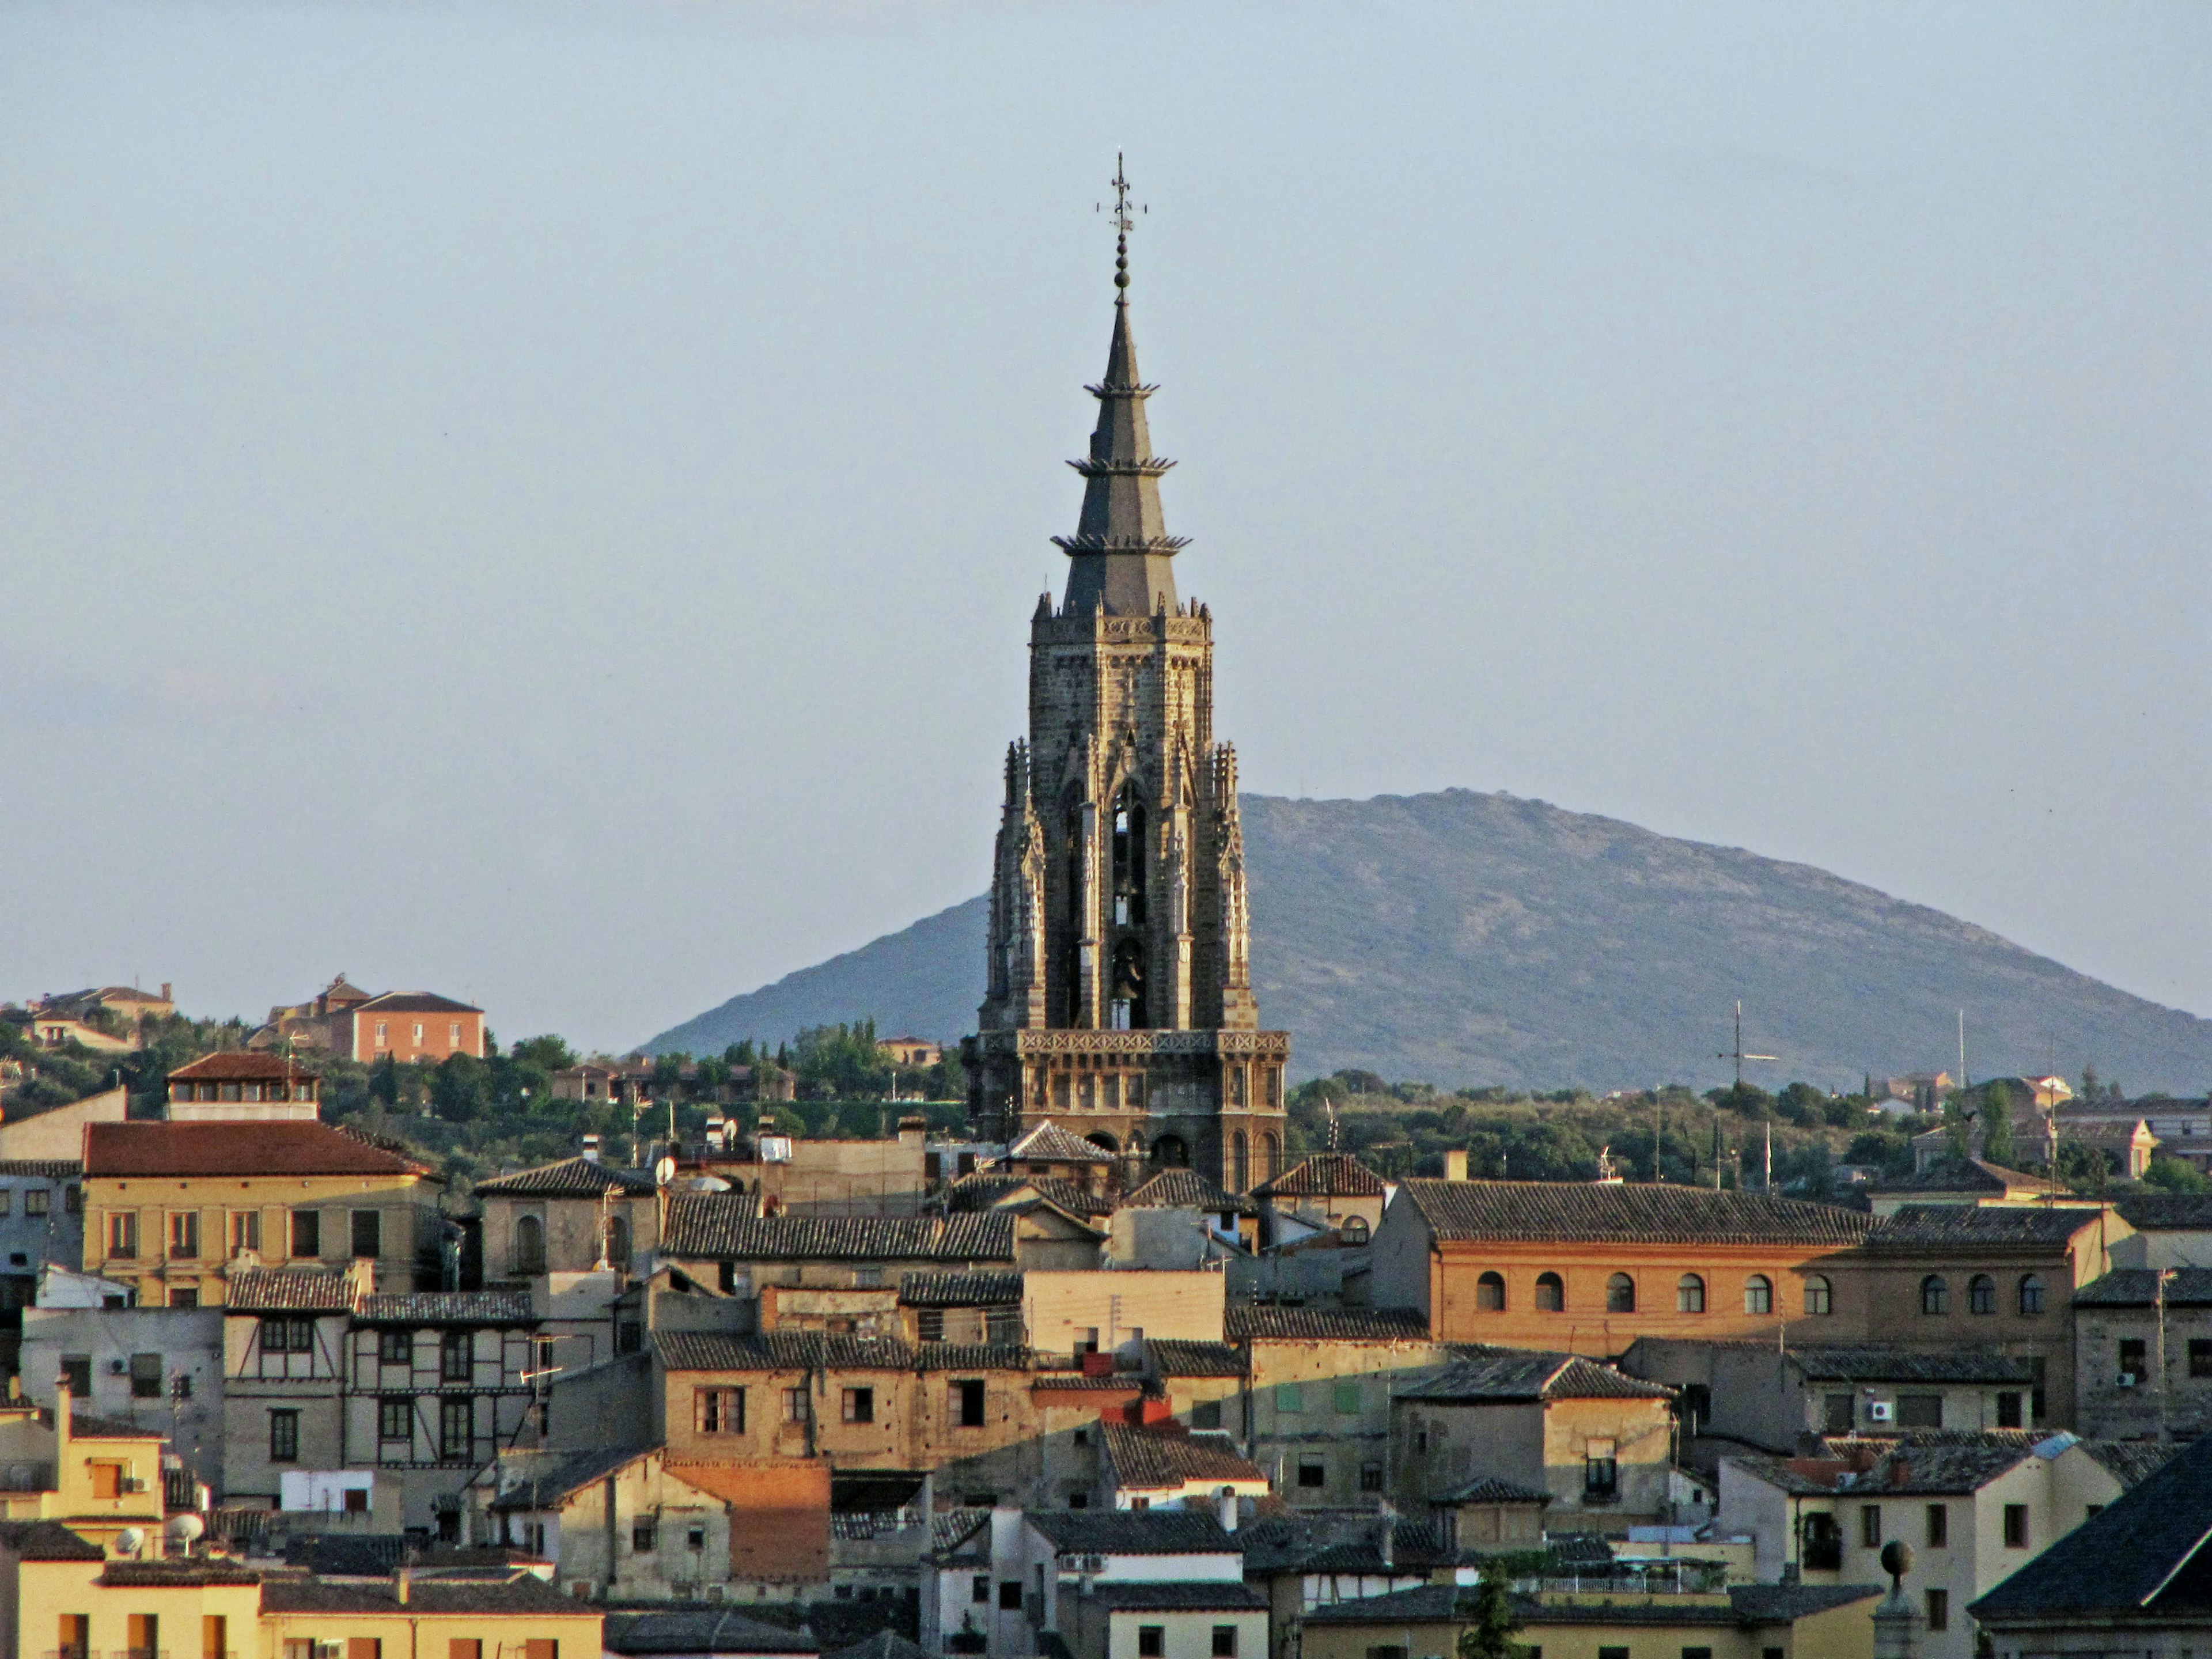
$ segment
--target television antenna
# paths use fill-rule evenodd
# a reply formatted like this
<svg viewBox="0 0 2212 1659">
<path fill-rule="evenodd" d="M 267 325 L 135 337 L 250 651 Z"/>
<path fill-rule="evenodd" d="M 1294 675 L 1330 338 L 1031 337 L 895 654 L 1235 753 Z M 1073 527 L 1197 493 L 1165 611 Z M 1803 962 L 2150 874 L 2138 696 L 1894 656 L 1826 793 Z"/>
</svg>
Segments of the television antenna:
<svg viewBox="0 0 2212 1659">
<path fill-rule="evenodd" d="M 1744 1049 L 1742 1033 L 1742 1002 L 1739 999 L 1735 1005 L 1734 1024 L 1734 1045 L 1731 1050 L 1720 1052 L 1716 1057 L 1732 1060 L 1735 1064 L 1735 1085 L 1739 1094 L 1743 1085 L 1743 1067 L 1746 1061 L 1767 1062 L 1778 1060 L 1778 1055 L 1747 1052 Z"/>
</svg>

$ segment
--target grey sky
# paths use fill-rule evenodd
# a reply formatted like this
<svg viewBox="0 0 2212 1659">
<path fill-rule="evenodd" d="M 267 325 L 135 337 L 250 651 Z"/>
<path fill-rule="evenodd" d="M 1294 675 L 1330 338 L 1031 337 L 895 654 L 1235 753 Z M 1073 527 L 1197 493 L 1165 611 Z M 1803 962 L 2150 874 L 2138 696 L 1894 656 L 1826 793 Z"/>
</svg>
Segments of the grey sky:
<svg viewBox="0 0 2212 1659">
<path fill-rule="evenodd" d="M 2212 13 L 2201 7 L 1161 7 L 107 3 L 0 9 L 0 697 L 13 739 L 0 795 L 0 997 L 112 979 L 173 980 L 191 1012 L 257 1013 L 330 977 L 471 995 L 504 1038 L 549 1029 L 617 1045 L 981 890 L 1003 744 L 1022 727 L 1026 619 L 1070 527 L 1109 318 L 1111 238 L 1092 210 L 1121 146 L 1144 201 L 1133 293 L 1171 529 L 1194 538 L 1177 574 L 1217 617 L 1219 719 L 1256 791 L 1321 795 L 1496 787 L 1817 865 L 1962 915 L 2145 996 L 2212 1015 L 2205 656 L 2212 504 Z"/>
</svg>

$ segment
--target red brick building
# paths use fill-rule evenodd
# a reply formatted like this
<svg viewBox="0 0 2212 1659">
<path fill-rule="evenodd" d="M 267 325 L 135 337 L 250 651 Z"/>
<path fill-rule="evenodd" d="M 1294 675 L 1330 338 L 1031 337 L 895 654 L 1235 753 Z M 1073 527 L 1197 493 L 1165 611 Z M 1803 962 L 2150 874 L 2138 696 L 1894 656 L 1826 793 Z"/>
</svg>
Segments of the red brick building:
<svg viewBox="0 0 2212 1659">
<path fill-rule="evenodd" d="M 373 1062 L 389 1055 L 402 1063 L 426 1060 L 434 1063 L 459 1053 L 479 1059 L 484 1058 L 484 1021 L 482 1009 L 433 993 L 396 992 L 374 997 L 331 1016 L 333 1050 L 361 1062 Z"/>
</svg>

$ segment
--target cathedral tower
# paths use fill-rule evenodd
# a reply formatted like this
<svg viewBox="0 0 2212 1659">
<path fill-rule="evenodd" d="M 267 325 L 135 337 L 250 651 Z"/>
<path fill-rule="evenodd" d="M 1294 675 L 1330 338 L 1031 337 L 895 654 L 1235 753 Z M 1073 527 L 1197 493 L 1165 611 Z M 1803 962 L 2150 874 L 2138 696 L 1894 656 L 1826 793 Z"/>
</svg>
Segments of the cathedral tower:
<svg viewBox="0 0 2212 1659">
<path fill-rule="evenodd" d="M 1031 622 L 1029 739 L 1010 746 L 991 890 L 987 993 L 968 1051 L 973 1119 L 982 1133 L 1009 1139 L 1048 1119 L 1121 1155 L 1131 1180 L 1157 1168 L 1189 1165 L 1239 1193 L 1281 1171 L 1287 1033 L 1260 1030 L 1250 982 L 1246 877 L 1233 747 L 1213 742 L 1211 613 L 1178 598 L 1172 564 L 1186 541 L 1165 533 L 1158 481 L 1173 463 L 1151 454 L 1145 405 L 1154 390 L 1138 375 L 1128 301 L 1127 185 L 1117 174 L 1116 301 L 1106 373 L 1090 390 L 1100 406 L 1088 457 L 1071 464 L 1086 482 L 1077 532 L 1055 539 L 1071 561 L 1063 601 L 1042 595 Z"/>
</svg>

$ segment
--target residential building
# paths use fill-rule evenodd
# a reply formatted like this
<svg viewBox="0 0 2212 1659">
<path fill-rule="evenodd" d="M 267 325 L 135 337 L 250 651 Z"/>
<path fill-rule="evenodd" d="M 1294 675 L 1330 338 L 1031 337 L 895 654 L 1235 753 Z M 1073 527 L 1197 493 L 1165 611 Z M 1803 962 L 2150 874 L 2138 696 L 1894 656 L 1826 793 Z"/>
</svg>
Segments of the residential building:
<svg viewBox="0 0 2212 1659">
<path fill-rule="evenodd" d="M 755 1213 L 763 1216 L 912 1217 L 921 1213 L 927 1194 L 924 1118 L 910 1115 L 897 1118 L 896 1138 L 818 1139 L 777 1132 L 767 1120 L 753 1137 L 722 1149 L 687 1150 L 680 1162 L 688 1169 L 729 1182 L 734 1191 L 750 1199 Z"/>
<path fill-rule="evenodd" d="M 405 1527 L 459 1539 L 461 1489 L 501 1448 L 535 1441 L 541 1352 L 536 1313 L 528 1294 L 511 1291 L 377 1293 L 360 1266 L 342 1273 L 317 1269 L 246 1268 L 234 1278 L 225 1314 L 225 1501 L 231 1505 L 288 1509 L 286 1480 L 323 1473 L 379 1473 L 398 1486 Z M 352 1482 L 366 1509 L 371 1481 Z"/>
<path fill-rule="evenodd" d="M 939 1065 L 943 1058 L 942 1046 L 937 1042 L 911 1036 L 903 1036 L 878 1040 L 878 1052 L 893 1065 L 903 1069 L 921 1069 Z"/>
<path fill-rule="evenodd" d="M 602 1651 L 600 1612 L 526 1571 L 472 1577 L 418 1575 L 404 1568 L 383 1578 L 268 1577 L 261 1583 L 257 1650 L 273 1655 L 313 1654 L 327 1645 L 353 1659 L 448 1655 L 453 1659 L 481 1659 L 485 1653 L 519 1656 L 523 1659 L 560 1659 L 564 1647 L 571 1659 L 592 1659 Z"/>
<path fill-rule="evenodd" d="M 1057 1247 L 1072 1243 L 1085 1249 L 1084 1229 L 1060 1218 L 998 1212 L 939 1218 L 757 1217 L 748 1194 L 709 1193 L 678 1195 L 668 1200 L 661 1255 L 688 1278 L 726 1295 L 754 1299 L 768 1285 L 895 1291 L 908 1274 L 917 1272 L 973 1271 L 1024 1266 L 1052 1263 Z M 1095 1262 L 1097 1242 L 1092 1235 L 1086 1247 Z"/>
<path fill-rule="evenodd" d="M 222 1310 L 215 1309 L 105 1307 L 25 1309 L 18 1372 L 23 1396 L 42 1408 L 53 1408 L 64 1378 L 77 1409 L 105 1420 L 161 1437 L 191 1481 L 220 1492 L 222 1484 L 224 1376 Z"/>
<path fill-rule="evenodd" d="M 1235 1537 L 1243 1552 L 1245 1580 L 1269 1599 L 1272 1655 L 1277 1659 L 1296 1659 L 1303 1620 L 1317 1608 L 1334 1602 L 1387 1595 L 1433 1583 L 1472 1582 L 1480 1554 L 1459 1544 L 1459 1512 L 1447 1509 L 1425 1516 L 1400 1516 L 1370 1510 L 1310 1510 L 1285 1515 L 1260 1515 L 1239 1526 Z M 1490 1487 L 1510 1491 L 1517 1501 L 1501 1506 L 1514 1510 L 1514 1523 L 1503 1534 L 1525 1548 L 1541 1548 L 1540 1515 L 1545 1496 L 1490 1481 Z M 1502 1533 L 1493 1516 L 1489 1535 L 1494 1551 Z"/>
<path fill-rule="evenodd" d="M 2209 1115 L 2200 1103 L 2192 1112 L 2184 1103 L 2158 1103 L 2170 1109 L 2153 1113 L 2151 1102 L 2110 1102 L 2094 1103 L 2083 1102 L 2062 1106 L 2053 1114 L 2061 1143 L 2079 1143 L 2103 1152 L 2119 1176 L 2139 1181 L 2147 1172 L 2154 1152 L 2183 1156 L 2193 1164 L 2212 1154 L 2212 1142 L 2206 1138 Z M 2184 1144 L 2177 1149 L 2166 1147 L 2151 1119 L 2155 1115 Z M 2023 1138 L 2015 1129 L 2016 1145 Z"/>
<path fill-rule="evenodd" d="M 1212 1512 L 1224 1498 L 1258 1499 L 1267 1496 L 1271 1486 L 1267 1473 L 1237 1453 L 1228 1435 L 1214 1432 L 1192 1432 L 1177 1422 L 1146 1425 L 1104 1420 L 1101 1425 L 1104 1450 L 1103 1489 L 1091 1508 L 1127 1510 L 1200 1508 Z"/>
<path fill-rule="evenodd" d="M 658 1248 L 659 1195 L 652 1173 L 607 1165 L 592 1153 L 477 1182 L 474 1192 L 482 1211 L 483 1270 L 489 1281 L 524 1284 L 551 1273 L 628 1273 L 635 1256 Z"/>
<path fill-rule="evenodd" d="M 1073 1123 L 1133 1163 L 1191 1167 L 1239 1194 L 1281 1170 L 1288 1033 L 1261 1030 L 1252 990 L 1248 886 L 1233 747 L 1214 742 L 1211 615 L 1203 605 L 1179 601 L 1170 565 L 1182 540 L 1164 534 L 1156 480 L 1169 464 L 1149 455 L 1145 404 L 1126 304 L 1118 304 L 1092 441 L 1080 525 L 1061 544 L 1071 562 L 1060 604 L 1045 596 L 1031 620 L 1029 738 L 1010 745 L 991 890 L 986 994 L 962 1057 L 970 1079 L 969 1121 L 991 1137 L 1011 1140 L 1048 1117 Z"/>
<path fill-rule="evenodd" d="M 1865 1186 L 1873 1214 L 1885 1219 L 1906 1205 L 1960 1204 L 2012 1204 L 2063 1201 L 2071 1196 L 2064 1186 L 2044 1177 L 2003 1167 L 1978 1158 L 1962 1161 L 1946 1157 L 1919 1161 L 1913 1173 L 1884 1176 Z"/>
<path fill-rule="evenodd" d="M 379 1290 L 435 1287 L 441 1280 L 441 1177 L 411 1156 L 349 1131 L 318 1122 L 93 1122 L 84 1128 L 85 1265 L 100 1277 L 131 1286 L 140 1304 L 157 1306 L 221 1305 L 233 1273 L 271 1265 L 370 1263 Z"/>
<path fill-rule="evenodd" d="M 1119 1354 L 1133 1364 L 1147 1336 L 1199 1341 L 1220 1341 L 1224 1321 L 1224 1280 L 1219 1272 L 1157 1270 L 1100 1271 L 1030 1270 L 1022 1274 L 1024 1339 L 1030 1348 L 1054 1355 Z"/>
<path fill-rule="evenodd" d="M 1519 1648 L 1554 1659 L 1617 1659 L 1625 1655 L 1681 1654 L 1721 1659 L 1868 1659 L 1874 1650 L 1873 1606 L 1882 1591 L 1875 1583 L 1838 1586 L 1800 1584 L 1704 1588 L 1704 1579 L 1689 1579 L 1682 1589 L 1651 1589 L 1648 1578 L 1601 1595 L 1579 1580 L 1530 1581 L 1510 1597 Z M 1304 1620 L 1298 1648 L 1303 1659 L 1377 1659 L 1378 1655 L 1450 1656 L 1474 1620 L 1477 1590 L 1448 1583 L 1320 1607 Z"/>
<path fill-rule="evenodd" d="M 1973 1344 L 1929 1352 L 1873 1342 L 1786 1349 L 1756 1342 L 1707 1342 L 1644 1337 L 1633 1345 L 1620 1363 L 1623 1371 L 1677 1389 L 1686 1434 L 1711 1436 L 1783 1454 L 1796 1453 L 1818 1437 L 1861 1431 L 1883 1435 L 1904 1429 L 2021 1430 L 2027 1429 L 2034 1372 L 2028 1360 Z"/>
<path fill-rule="evenodd" d="M 1856 1246 L 1874 1226 L 1861 1212 L 1771 1194 L 1660 1185 L 1417 1180 L 1403 1181 L 1373 1237 L 1370 1297 L 1376 1306 L 1418 1309 L 1436 1339 L 1616 1356 L 1640 1336 L 1775 1338 L 1825 1320 L 1832 1293 L 1830 1261 Z"/>
<path fill-rule="evenodd" d="M 2165 1442 L 2193 1441 L 2212 1431 L 2212 1268 L 2188 1267 L 2174 1269 L 2116 1268 L 2077 1290 L 2072 1297 L 2076 1426 L 2085 1434 Z"/>
<path fill-rule="evenodd" d="M 1395 1468 L 1389 1489 L 1403 1501 L 1440 1503 L 1478 1477 L 1496 1477 L 1552 1495 L 1551 1522 L 1556 1529 L 1604 1530 L 1627 1519 L 1674 1521 L 1672 1389 L 1633 1378 L 1582 1356 L 1512 1349 L 1462 1347 L 1438 1375 L 1391 1387 Z"/>
<path fill-rule="evenodd" d="M 586 1102 L 601 1101 L 638 1107 L 649 1098 L 651 1087 L 656 1074 L 653 1064 L 640 1056 L 628 1060 L 591 1060 L 554 1073 L 551 1086 L 555 1099 Z"/>
<path fill-rule="evenodd" d="M 205 1654 L 262 1653 L 259 1576 L 233 1563 L 206 1560 L 117 1559 L 56 1521 L 0 1522 L 0 1641 L 9 1654 L 88 1656 L 100 1652 L 138 1656 L 169 1651 L 172 1644 Z"/>
<path fill-rule="evenodd" d="M 1213 1356 L 1192 1350 L 1177 1358 L 1179 1369 L 1208 1368 L 1211 1376 L 1163 1378 L 1170 1398 L 1188 1408 L 1193 1426 L 1216 1426 L 1215 1411 L 1228 1414 L 1219 1424 L 1241 1436 L 1248 1454 L 1274 1479 L 1278 1497 L 1297 1507 L 1330 1508 L 1373 1504 L 1389 1489 L 1395 1390 L 1432 1373 L 1446 1355 L 1416 1310 L 1370 1308 L 1294 1308 L 1232 1304 L 1225 1312 L 1224 1338 L 1242 1355 L 1241 1401 L 1231 1403 L 1228 1378 Z"/>
<path fill-rule="evenodd" d="M 976 1272 L 910 1273 L 902 1279 L 896 1295 L 901 1323 L 897 1334 L 914 1342 L 949 1342 L 969 1345 L 1024 1346 L 1023 1312 L 1023 1274 L 1014 1270 L 996 1269 Z"/>
<path fill-rule="evenodd" d="M 1057 1634 L 1076 1659 L 1115 1659 L 1141 1654 L 1167 1659 L 1255 1659 L 1267 1651 L 1267 1610 L 1265 1597 L 1243 1582 L 1242 1551 L 1213 1514 L 1186 1510 L 1142 1516 L 1106 1511 L 1085 1514 L 1032 1512 L 1025 1517 L 1020 1540 L 1030 1570 L 1024 1577 L 1039 1592 L 1034 1618 L 1038 1633 Z"/>
<path fill-rule="evenodd" d="M 128 1114 L 128 1091 L 120 1086 L 27 1115 L 17 1115 L 11 1106 L 7 1121 L 0 1123 L 0 1159 L 13 1161 L 66 1162 L 81 1166 L 85 1127 L 93 1122 L 121 1123 Z"/>
<path fill-rule="evenodd" d="M 1249 1255 L 1259 1244 L 1259 1207 L 1250 1200 L 1230 1194 L 1194 1170 L 1164 1170 L 1123 1194 L 1115 1202 L 1109 1224 L 1108 1264 L 1118 1267 L 1189 1268 Z"/>
<path fill-rule="evenodd" d="M 319 1074 L 287 1055 L 244 1050 L 213 1053 L 168 1073 L 165 1116 L 171 1122 L 254 1121 L 314 1121 L 319 1115 Z"/>
<path fill-rule="evenodd" d="M 75 1159 L 12 1158 L 0 1161 L 0 1253 L 4 1253 L 4 1268 L 0 1268 L 0 1316 L 35 1302 L 39 1273 L 48 1265 L 78 1270 L 83 1260 L 83 1210 L 81 1164 Z"/>
<path fill-rule="evenodd" d="M 830 1583 L 830 1474 L 826 1462 L 799 1461 L 762 1463 L 669 1460 L 663 1448 L 504 1452 L 477 1477 L 470 1493 L 480 1540 L 540 1551 L 556 1562 L 555 1582 L 572 1594 L 611 1601 L 787 1601 L 822 1594 Z"/>
<path fill-rule="evenodd" d="M 2123 1194 L 2113 1206 L 2132 1234 L 2112 1242 L 2108 1251 L 2114 1267 L 2143 1268 L 2212 1267 L 2212 1194 L 2174 1194 L 2145 1189 Z"/>
<path fill-rule="evenodd" d="M 2200 1439 L 2013 1571 L 1966 1608 L 1997 1659 L 2078 1659 L 2120 1654 L 2138 1654 L 2171 1659 L 2212 1647 L 2212 1577 L 2207 1574 L 2206 1545 L 2212 1540 L 2212 1438 Z"/>
<path fill-rule="evenodd" d="M 341 972 L 314 997 L 301 1004 L 272 1006 L 266 1024 L 249 1036 L 246 1047 L 256 1050 L 283 1048 L 295 1051 L 319 1051 L 351 1056 L 346 1041 L 340 1036 L 340 1028 L 352 1010 L 370 1000 L 370 994 L 354 985 Z"/>
<path fill-rule="evenodd" d="M 1720 1526 L 1753 1535 L 1756 1576 L 1762 1583 L 1797 1582 L 1812 1586 L 1864 1584 L 1882 1574 L 1880 1553 L 1886 1541 L 1903 1540 L 1916 1553 L 1903 1589 L 1926 1624 L 1919 1639 L 1922 1659 L 1971 1659 L 1977 1648 L 1970 1605 L 2149 1474 L 2166 1455 L 2163 1449 L 2052 1435 L 1911 1434 L 1887 1441 L 1834 1440 L 1820 1457 L 1784 1459 L 1756 1454 L 1722 1460 Z"/>
<path fill-rule="evenodd" d="M 103 1553 L 159 1557 L 166 1548 L 162 1436 L 157 1429 L 104 1420 L 78 1409 L 64 1388 L 51 1409 L 41 1410 L 26 1401 L 10 1400 L 0 1407 L 0 1517 L 14 1522 L 56 1521 Z"/>
<path fill-rule="evenodd" d="M 1270 1247 L 1292 1243 L 1316 1233 L 1335 1231 L 1347 1247 L 1364 1245 L 1381 1222 L 1388 1190 L 1381 1178 L 1350 1154 L 1330 1152 L 1310 1157 L 1255 1188 L 1253 1196 L 1261 1201 L 1264 1218 L 1263 1242 Z"/>
<path fill-rule="evenodd" d="M 370 1063 L 389 1058 L 399 1063 L 437 1063 L 455 1054 L 482 1060 L 485 1056 L 483 1011 L 473 1006 L 429 992 L 396 992 L 381 994 L 331 1014 L 333 1049 L 359 1062 Z"/>
</svg>

